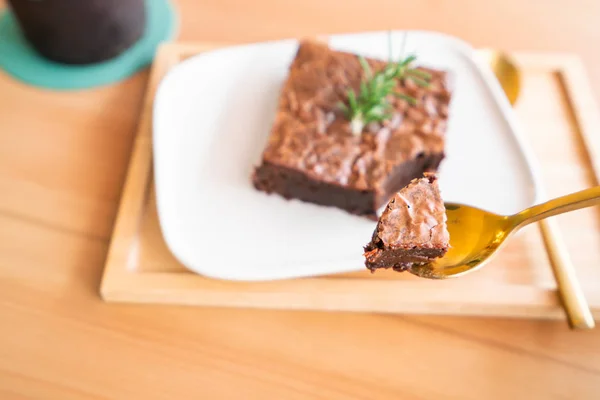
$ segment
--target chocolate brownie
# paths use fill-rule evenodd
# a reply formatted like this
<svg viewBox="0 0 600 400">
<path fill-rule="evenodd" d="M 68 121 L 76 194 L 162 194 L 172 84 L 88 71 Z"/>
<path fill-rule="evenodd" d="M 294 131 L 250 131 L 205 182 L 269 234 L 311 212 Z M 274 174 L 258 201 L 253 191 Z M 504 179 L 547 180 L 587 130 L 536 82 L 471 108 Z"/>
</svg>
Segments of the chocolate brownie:
<svg viewBox="0 0 600 400">
<path fill-rule="evenodd" d="M 355 54 L 331 50 L 325 44 L 303 40 L 300 44 L 280 94 L 278 109 L 260 165 L 254 170 L 253 183 L 257 189 L 270 193 L 276 193 L 288 199 L 292 198 L 327 206 L 334 206 L 355 214 L 377 218 L 377 210 L 384 205 L 394 193 L 427 170 L 435 171 L 444 157 L 444 138 L 451 95 L 447 82 L 447 72 L 432 69 L 418 68 L 432 75 L 428 87 L 421 87 L 409 79 L 398 80 L 396 91 L 417 99 L 414 106 L 399 98 L 390 99 L 392 117 L 382 123 L 369 123 L 360 135 L 353 135 L 348 121 L 338 104 L 347 101 L 348 88 L 353 88 L 357 93 L 365 72 Z M 379 71 L 388 64 L 379 60 L 367 59 L 372 71 Z"/>
<path fill-rule="evenodd" d="M 382 268 L 392 268 L 397 271 L 403 271 L 416 264 L 422 264 L 444 255 L 449 247 L 449 236 L 446 225 L 446 216 L 444 204 L 442 200 L 435 175 L 426 173 L 423 178 L 415 179 L 406 187 L 400 190 L 390 201 L 380 217 L 370 243 L 364 248 L 365 266 L 372 271 Z"/>
</svg>

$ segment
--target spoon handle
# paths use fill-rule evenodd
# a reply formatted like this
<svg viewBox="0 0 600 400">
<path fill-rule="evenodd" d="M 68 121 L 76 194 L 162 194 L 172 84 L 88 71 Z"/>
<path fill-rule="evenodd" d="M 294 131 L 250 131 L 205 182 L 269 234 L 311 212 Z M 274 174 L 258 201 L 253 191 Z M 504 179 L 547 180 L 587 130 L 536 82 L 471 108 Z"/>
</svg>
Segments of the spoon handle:
<svg viewBox="0 0 600 400">
<path fill-rule="evenodd" d="M 543 239 L 550 258 L 553 272 L 559 291 L 560 297 L 569 319 L 570 326 L 575 329 L 592 329 L 595 323 L 581 287 L 578 282 L 575 269 L 569 259 L 566 247 L 560 238 L 557 226 L 553 220 L 544 220 L 539 223 Z M 515 215 L 515 221 L 516 228 L 556 215 L 595 205 L 600 204 L 600 185 L 585 190 L 554 199 L 527 209 Z"/>
<path fill-rule="evenodd" d="M 529 208 L 515 215 L 516 222 L 516 227 L 518 228 L 543 219 L 564 213 L 596 205 L 600 205 L 600 186 L 597 186 L 557 198 Z"/>
<path fill-rule="evenodd" d="M 571 261 L 565 244 L 561 237 L 556 221 L 549 219 L 539 221 L 539 226 L 541 231 L 543 240 L 551 263 L 552 271 L 556 281 L 559 295 L 566 313 L 570 327 L 577 330 L 594 329 L 595 322 L 586 299 L 582 288 L 578 280 L 575 268 Z"/>
</svg>

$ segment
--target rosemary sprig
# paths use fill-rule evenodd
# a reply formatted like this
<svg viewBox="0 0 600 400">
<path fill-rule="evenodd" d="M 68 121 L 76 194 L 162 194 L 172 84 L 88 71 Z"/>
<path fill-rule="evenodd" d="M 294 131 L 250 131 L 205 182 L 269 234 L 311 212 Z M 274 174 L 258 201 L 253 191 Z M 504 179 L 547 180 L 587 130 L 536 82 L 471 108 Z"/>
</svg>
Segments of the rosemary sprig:
<svg viewBox="0 0 600 400">
<path fill-rule="evenodd" d="M 347 91 L 348 104 L 340 103 L 341 110 L 350 122 L 351 130 L 354 135 L 360 135 L 366 125 L 372 122 L 380 122 L 390 118 L 390 104 L 388 99 L 390 95 L 401 98 L 414 105 L 417 101 L 413 97 L 394 91 L 398 79 L 410 79 L 416 84 L 423 87 L 427 87 L 431 78 L 429 73 L 410 67 L 416 59 L 415 55 L 411 55 L 395 63 L 390 62 L 381 70 L 376 73 L 373 72 L 368 63 L 363 57 L 359 57 L 359 61 L 363 70 L 366 79 L 361 82 L 358 96 L 352 88 Z"/>
</svg>

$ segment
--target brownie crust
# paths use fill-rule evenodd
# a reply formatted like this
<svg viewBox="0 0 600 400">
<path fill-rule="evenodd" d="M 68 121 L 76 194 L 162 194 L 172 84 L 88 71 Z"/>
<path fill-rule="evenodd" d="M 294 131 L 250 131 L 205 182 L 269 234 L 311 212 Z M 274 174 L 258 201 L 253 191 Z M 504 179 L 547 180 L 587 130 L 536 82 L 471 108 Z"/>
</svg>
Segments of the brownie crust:
<svg viewBox="0 0 600 400">
<path fill-rule="evenodd" d="M 378 248 L 376 245 L 366 246 L 365 250 L 369 253 L 366 265 L 368 269 L 372 272 L 378 269 L 387 269 L 391 268 L 398 272 L 402 272 L 408 270 L 414 265 L 419 265 L 427 263 L 436 258 L 441 257 L 447 252 L 442 248 L 420 249 L 386 249 Z"/>
<path fill-rule="evenodd" d="M 259 190 L 322 205 L 335 206 L 355 214 L 376 218 L 377 209 L 386 204 L 392 194 L 428 170 L 436 171 L 444 156 L 444 141 L 450 96 L 446 72 L 421 68 L 432 76 L 428 88 L 419 87 L 411 80 L 399 80 L 395 91 L 417 98 L 417 105 L 410 105 L 404 99 L 391 98 L 392 116 L 386 122 L 369 124 L 361 135 L 353 135 L 348 121 L 339 108 L 339 102 L 346 102 L 348 87 L 357 90 L 364 75 L 357 55 L 331 50 L 324 44 L 306 41 L 301 43 L 280 95 L 278 110 L 260 165 L 255 169 L 253 180 L 255 187 Z M 369 58 L 368 62 L 374 71 L 382 69 L 387 63 Z"/>
</svg>

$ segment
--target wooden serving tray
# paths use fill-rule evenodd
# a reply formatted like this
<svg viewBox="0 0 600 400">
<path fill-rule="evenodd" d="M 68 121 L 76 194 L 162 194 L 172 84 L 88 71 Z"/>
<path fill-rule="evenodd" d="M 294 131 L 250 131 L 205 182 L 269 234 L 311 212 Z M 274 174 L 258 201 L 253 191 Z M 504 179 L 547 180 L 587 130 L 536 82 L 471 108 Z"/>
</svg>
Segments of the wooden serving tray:
<svg viewBox="0 0 600 400">
<path fill-rule="evenodd" d="M 218 46 L 204 44 L 165 44 L 158 52 L 153 67 L 101 284 L 101 295 L 106 301 L 221 306 L 406 313 L 449 314 L 538 318 L 563 318 L 552 274 L 538 228 L 531 225 L 515 236 L 485 268 L 462 278 L 443 281 L 430 281 L 388 271 L 375 273 L 362 272 L 283 281 L 252 283 L 212 280 L 188 271 L 174 258 L 163 240 L 157 217 L 152 170 L 151 116 L 153 99 L 157 85 L 168 70 L 189 57 Z M 598 184 L 600 168 L 600 117 L 581 62 L 577 57 L 567 54 L 514 54 L 513 57 L 522 70 L 522 91 L 516 110 L 541 165 L 545 185 L 549 196 L 557 196 Z M 591 208 L 556 217 L 565 239 L 595 317 L 600 317 L 600 216 L 597 209 Z"/>
</svg>

